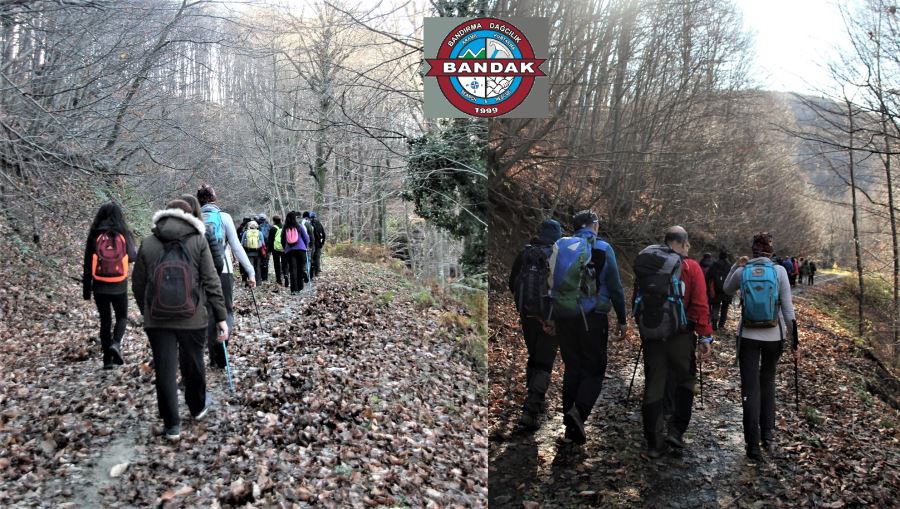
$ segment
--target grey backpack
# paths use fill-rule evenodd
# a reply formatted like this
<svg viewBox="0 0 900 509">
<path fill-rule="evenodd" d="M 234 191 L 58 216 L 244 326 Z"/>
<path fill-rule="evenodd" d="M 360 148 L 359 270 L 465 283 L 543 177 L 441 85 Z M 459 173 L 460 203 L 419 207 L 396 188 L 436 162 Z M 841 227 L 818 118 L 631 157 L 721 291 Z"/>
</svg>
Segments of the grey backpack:
<svg viewBox="0 0 900 509">
<path fill-rule="evenodd" d="M 650 340 L 664 340 L 685 329 L 687 322 L 684 306 L 684 285 L 681 278 L 682 268 L 682 256 L 667 246 L 653 245 L 640 252 L 634 263 L 634 269 L 637 286 L 637 295 L 635 300 L 633 313 L 638 324 L 641 337 Z"/>
</svg>

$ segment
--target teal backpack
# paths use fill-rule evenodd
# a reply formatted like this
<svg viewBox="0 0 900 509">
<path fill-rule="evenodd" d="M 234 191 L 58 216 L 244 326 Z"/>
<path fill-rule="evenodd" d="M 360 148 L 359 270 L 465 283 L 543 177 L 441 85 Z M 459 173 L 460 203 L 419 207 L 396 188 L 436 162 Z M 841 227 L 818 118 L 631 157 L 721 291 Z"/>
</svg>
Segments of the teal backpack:
<svg viewBox="0 0 900 509">
<path fill-rule="evenodd" d="M 211 229 L 216 239 L 220 244 L 224 245 L 224 229 L 222 224 L 221 213 L 218 209 L 211 209 L 213 210 L 204 211 L 202 215 L 204 223 Z"/>
<path fill-rule="evenodd" d="M 779 307 L 777 274 L 774 263 L 769 260 L 746 264 L 743 270 L 741 286 L 742 320 L 743 327 L 750 328 L 770 328 L 778 325 L 778 313 Z"/>
</svg>

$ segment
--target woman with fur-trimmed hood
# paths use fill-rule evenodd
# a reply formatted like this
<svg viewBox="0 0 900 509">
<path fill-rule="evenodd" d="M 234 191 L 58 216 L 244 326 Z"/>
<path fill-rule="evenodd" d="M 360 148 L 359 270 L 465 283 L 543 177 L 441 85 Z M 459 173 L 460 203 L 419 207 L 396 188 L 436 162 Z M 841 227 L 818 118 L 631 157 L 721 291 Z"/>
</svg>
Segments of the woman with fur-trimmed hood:
<svg viewBox="0 0 900 509">
<path fill-rule="evenodd" d="M 165 209 L 154 213 L 152 235 L 144 239 L 139 249 L 132 277 L 134 297 L 144 319 L 144 326 L 152 348 L 156 381 L 158 407 L 165 426 L 164 435 L 171 440 L 180 438 L 180 418 L 178 414 L 176 375 L 180 352 L 180 368 L 185 387 L 186 404 L 195 420 L 203 419 L 207 413 L 204 358 L 209 303 L 216 320 L 220 342 L 228 337 L 225 304 L 220 280 L 205 236 L 206 228 L 203 222 L 192 214 L 192 206 L 183 200 L 173 200 L 167 204 Z M 180 318 L 154 316 L 156 308 L 152 306 L 154 299 L 163 300 L 152 293 L 163 291 L 151 284 L 158 261 L 165 252 L 166 246 L 173 242 L 181 242 L 192 269 L 189 271 L 196 300 L 188 309 L 194 308 L 190 317 Z M 165 313 L 174 313 L 170 308 L 165 308 Z"/>
</svg>

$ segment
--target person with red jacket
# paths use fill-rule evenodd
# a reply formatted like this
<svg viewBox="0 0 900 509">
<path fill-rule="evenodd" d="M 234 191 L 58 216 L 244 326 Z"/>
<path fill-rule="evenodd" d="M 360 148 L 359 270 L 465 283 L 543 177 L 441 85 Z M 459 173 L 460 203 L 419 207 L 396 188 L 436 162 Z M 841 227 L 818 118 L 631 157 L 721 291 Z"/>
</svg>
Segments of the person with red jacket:
<svg viewBox="0 0 900 509">
<path fill-rule="evenodd" d="M 670 446 L 680 449 L 685 446 L 683 436 L 690 422 L 696 377 L 696 363 L 695 348 L 703 360 L 710 354 L 712 341 L 706 283 L 703 271 L 698 263 L 688 257 L 690 246 L 687 232 L 679 225 L 668 229 L 665 234 L 665 244 L 668 250 L 661 246 L 654 246 L 681 257 L 682 302 L 687 323 L 681 328 L 674 330 L 663 339 L 649 339 L 644 328 L 640 326 L 644 353 L 645 385 L 642 412 L 644 433 L 648 444 L 647 456 L 654 459 L 664 456 Z M 669 383 L 674 385 L 671 417 L 665 422 L 665 407 L 667 378 Z M 640 325 L 647 321 L 642 317 Z M 641 313 L 650 313 L 645 309 Z M 699 334 L 699 346 L 696 338 Z"/>
</svg>

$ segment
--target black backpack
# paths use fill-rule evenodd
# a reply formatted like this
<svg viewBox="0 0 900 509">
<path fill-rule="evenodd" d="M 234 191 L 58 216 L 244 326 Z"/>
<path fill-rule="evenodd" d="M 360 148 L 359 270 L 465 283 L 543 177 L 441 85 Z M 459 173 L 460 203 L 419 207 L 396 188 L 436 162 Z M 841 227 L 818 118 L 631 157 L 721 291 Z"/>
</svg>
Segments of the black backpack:
<svg viewBox="0 0 900 509">
<path fill-rule="evenodd" d="M 175 320 L 191 318 L 196 312 L 199 302 L 199 295 L 196 288 L 197 274 L 193 261 L 182 239 L 165 243 L 162 252 L 154 266 L 149 283 L 146 288 L 145 301 L 149 303 L 148 310 L 149 316 L 155 320 Z"/>
<path fill-rule="evenodd" d="M 314 241 L 316 248 L 321 248 L 325 243 L 325 232 L 324 227 L 320 221 L 316 218 L 312 218 L 312 222 L 314 233 L 315 240 Z"/>
<path fill-rule="evenodd" d="M 514 296 L 519 313 L 524 316 L 530 316 L 547 317 L 547 304 L 549 267 L 548 254 L 548 248 L 535 245 L 527 245 L 522 252 L 522 263 L 515 279 Z"/>
<path fill-rule="evenodd" d="M 634 263 L 634 270 L 638 292 L 633 313 L 638 323 L 641 338 L 651 340 L 664 340 L 685 329 L 687 322 L 683 301 L 684 287 L 681 277 L 683 264 L 681 255 L 666 246 L 653 245 L 646 248 L 640 252 Z"/>
<path fill-rule="evenodd" d="M 710 269 L 709 278 L 712 282 L 716 298 L 717 297 L 721 297 L 725 295 L 724 288 L 724 284 L 730 271 L 731 266 L 725 260 L 717 260 Z"/>
</svg>

